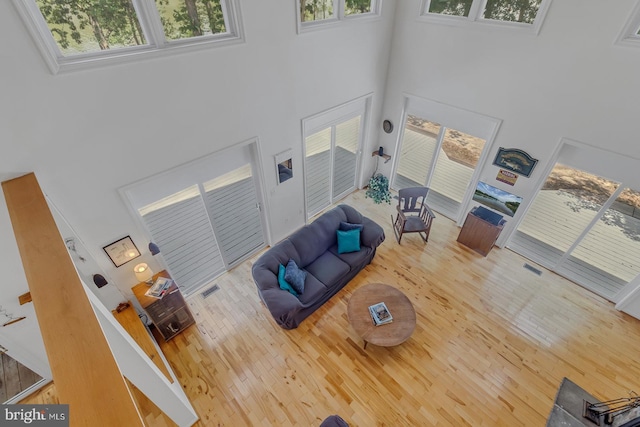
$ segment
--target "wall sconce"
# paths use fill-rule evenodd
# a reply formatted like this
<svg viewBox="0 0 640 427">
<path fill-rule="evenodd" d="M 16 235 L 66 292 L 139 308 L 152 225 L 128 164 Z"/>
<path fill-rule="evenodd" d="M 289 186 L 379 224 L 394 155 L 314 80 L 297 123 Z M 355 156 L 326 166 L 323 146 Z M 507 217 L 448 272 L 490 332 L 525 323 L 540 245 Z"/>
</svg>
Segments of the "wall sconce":
<svg viewBox="0 0 640 427">
<path fill-rule="evenodd" d="M 154 256 L 160 253 L 160 249 L 158 245 L 152 242 L 150 242 L 148 246 L 150 253 Z"/>
<path fill-rule="evenodd" d="M 153 284 L 153 272 L 146 263 L 139 263 L 134 268 L 134 273 L 136 277 L 139 282 L 145 282 L 149 284 Z"/>
<path fill-rule="evenodd" d="M 94 284 L 99 288 L 101 288 L 106 285 L 108 284 L 108 282 L 105 278 L 105 277 L 100 274 L 94 274 L 93 277 Z"/>
</svg>

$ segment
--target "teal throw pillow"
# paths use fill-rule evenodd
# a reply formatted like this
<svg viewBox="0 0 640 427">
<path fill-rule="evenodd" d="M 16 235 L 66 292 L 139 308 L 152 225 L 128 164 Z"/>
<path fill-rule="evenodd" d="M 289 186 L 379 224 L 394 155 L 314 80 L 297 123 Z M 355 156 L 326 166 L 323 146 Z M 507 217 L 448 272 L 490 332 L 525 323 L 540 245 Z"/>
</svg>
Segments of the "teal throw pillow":
<svg viewBox="0 0 640 427">
<path fill-rule="evenodd" d="M 280 264 L 279 263 L 279 267 L 278 282 L 281 289 L 290 292 L 292 295 L 297 296 L 297 293 L 292 287 L 285 279 L 285 272 L 286 270 L 284 265 Z"/>
<path fill-rule="evenodd" d="M 285 269 L 285 274 L 284 278 L 298 294 L 302 294 L 304 291 L 304 284 L 307 274 L 307 272 L 299 268 L 293 259 L 290 259 Z"/>
<path fill-rule="evenodd" d="M 338 249 L 338 253 L 340 254 L 360 251 L 360 229 L 356 229 L 345 231 L 337 230 Z"/>
<path fill-rule="evenodd" d="M 339 226 L 339 230 L 346 231 L 354 229 L 357 229 L 362 230 L 364 226 L 363 224 L 350 223 L 342 221 L 341 221 Z"/>
</svg>

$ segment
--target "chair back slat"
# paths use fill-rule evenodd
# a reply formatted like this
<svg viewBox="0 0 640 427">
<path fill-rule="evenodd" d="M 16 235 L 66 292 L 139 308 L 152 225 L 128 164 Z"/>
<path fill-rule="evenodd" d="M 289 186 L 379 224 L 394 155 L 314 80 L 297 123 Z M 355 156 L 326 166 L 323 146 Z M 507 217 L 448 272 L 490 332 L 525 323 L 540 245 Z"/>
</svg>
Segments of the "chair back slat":
<svg viewBox="0 0 640 427">
<path fill-rule="evenodd" d="M 398 190 L 399 206 L 403 212 L 407 213 L 420 212 L 421 207 L 424 202 L 429 190 L 427 187 L 411 187 Z"/>
</svg>

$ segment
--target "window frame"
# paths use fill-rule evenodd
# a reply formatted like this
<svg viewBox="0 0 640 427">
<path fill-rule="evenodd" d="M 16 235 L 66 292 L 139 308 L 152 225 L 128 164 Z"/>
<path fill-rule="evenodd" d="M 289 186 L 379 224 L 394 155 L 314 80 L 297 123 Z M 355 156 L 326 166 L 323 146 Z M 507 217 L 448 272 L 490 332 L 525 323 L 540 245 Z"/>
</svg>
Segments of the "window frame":
<svg viewBox="0 0 640 427">
<path fill-rule="evenodd" d="M 215 46 L 225 46 L 231 44 L 244 42 L 244 33 L 239 4 L 239 0 L 220 0 L 224 18 L 228 31 L 223 34 L 211 34 L 177 40 L 168 40 L 165 36 L 159 13 L 153 0 L 132 0 L 140 24 L 148 44 L 65 56 L 62 52 L 54 38 L 35 0 L 13 0 L 14 5 L 35 42 L 52 74 L 64 73 L 70 71 L 90 69 L 108 65 L 132 62 L 142 58 L 162 56 L 179 52 L 193 51 Z"/>
<path fill-rule="evenodd" d="M 453 26 L 461 26 L 474 25 L 528 32 L 538 35 L 550 6 L 552 0 L 541 0 L 539 8 L 533 23 L 531 24 L 519 22 L 505 21 L 484 18 L 483 15 L 487 0 L 472 0 L 472 4 L 469 12 L 469 16 L 448 15 L 428 12 L 431 0 L 422 0 L 420 11 L 419 20 Z"/>
<path fill-rule="evenodd" d="M 640 27 L 640 2 L 638 2 L 633 9 L 626 23 L 618 37 L 615 42 L 618 45 L 632 47 L 640 47 L 640 34 L 638 34 Z"/>
<path fill-rule="evenodd" d="M 362 20 L 369 20 L 379 18 L 381 13 L 382 0 L 371 0 L 371 12 L 361 14 L 345 15 L 345 0 L 333 0 L 335 12 L 333 18 L 321 20 L 303 22 L 300 11 L 300 0 L 296 0 L 296 15 L 297 33 L 299 34 L 304 32 L 316 30 L 339 25 L 343 22 Z"/>
</svg>

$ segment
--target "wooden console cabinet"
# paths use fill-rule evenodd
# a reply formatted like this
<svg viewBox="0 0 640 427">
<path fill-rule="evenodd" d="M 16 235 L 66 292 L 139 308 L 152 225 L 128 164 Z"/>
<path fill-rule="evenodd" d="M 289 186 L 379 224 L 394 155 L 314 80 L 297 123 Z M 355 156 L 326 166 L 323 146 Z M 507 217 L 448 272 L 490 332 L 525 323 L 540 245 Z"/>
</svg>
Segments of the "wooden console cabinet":
<svg viewBox="0 0 640 427">
<path fill-rule="evenodd" d="M 149 285 L 145 283 L 140 283 L 132 288 L 135 296 L 142 307 L 146 312 L 158 331 L 166 341 L 170 340 L 195 322 L 193 317 L 180 291 L 174 281 L 167 293 L 160 299 L 147 296 L 145 294 L 149 288 Z M 154 280 L 160 276 L 170 278 L 166 271 L 163 271 L 154 276 Z"/>
<path fill-rule="evenodd" d="M 475 251 L 486 257 L 493 247 L 503 228 L 505 222 L 500 215 L 493 213 L 482 207 L 477 207 L 469 212 L 458 237 L 457 241 Z M 493 221 L 487 220 L 486 212 L 490 213 Z"/>
</svg>

